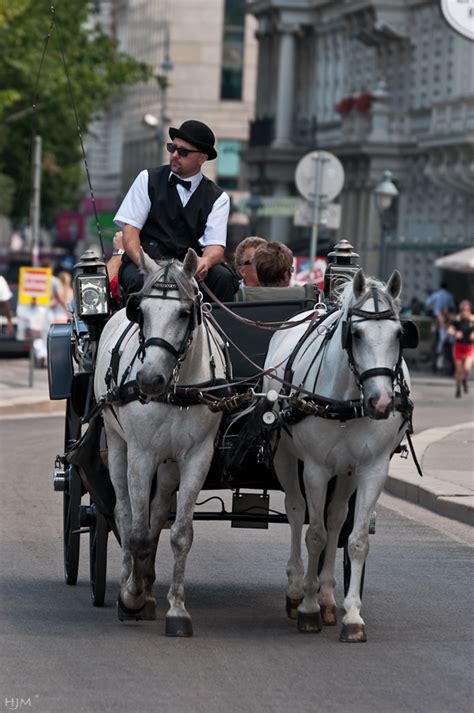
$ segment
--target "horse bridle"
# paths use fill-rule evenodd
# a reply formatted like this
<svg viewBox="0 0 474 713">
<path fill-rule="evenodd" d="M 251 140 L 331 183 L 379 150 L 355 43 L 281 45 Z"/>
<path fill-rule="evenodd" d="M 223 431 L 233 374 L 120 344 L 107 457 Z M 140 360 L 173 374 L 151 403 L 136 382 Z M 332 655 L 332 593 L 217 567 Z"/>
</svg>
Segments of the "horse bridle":
<svg viewBox="0 0 474 713">
<path fill-rule="evenodd" d="M 146 340 L 143 331 L 143 316 L 140 304 L 143 299 L 165 299 L 182 301 L 180 296 L 176 297 L 169 294 L 169 292 L 180 291 L 177 283 L 166 280 L 169 269 L 167 265 L 163 281 L 155 281 L 151 288 L 159 290 L 160 294 L 133 294 L 127 299 L 126 313 L 129 320 L 135 322 L 139 325 L 139 358 L 143 362 L 147 348 L 153 346 L 162 348 L 171 353 L 176 360 L 178 366 L 183 359 L 192 339 L 194 330 L 202 322 L 201 297 L 199 290 L 194 287 L 194 298 L 190 298 L 192 303 L 186 330 L 180 345 L 177 349 L 168 341 L 160 337 L 151 337 Z"/>
<path fill-rule="evenodd" d="M 355 376 L 360 387 L 367 378 L 378 376 L 386 376 L 390 378 L 393 384 L 399 373 L 402 359 L 403 337 L 403 332 L 400 336 L 400 347 L 397 362 L 394 368 L 384 367 L 377 367 L 369 369 L 359 373 L 357 369 L 353 355 L 352 346 L 352 317 L 355 316 L 359 317 L 356 323 L 369 320 L 373 321 L 390 320 L 399 321 L 398 317 L 391 305 L 388 309 L 380 309 L 380 302 L 379 293 L 377 287 L 372 286 L 364 296 L 358 302 L 348 309 L 347 314 L 347 319 L 342 321 L 341 330 L 341 340 L 342 348 L 346 350 L 348 355 L 349 365 Z M 363 309 L 365 302 L 372 298 L 374 302 L 375 311 L 371 312 Z"/>
</svg>

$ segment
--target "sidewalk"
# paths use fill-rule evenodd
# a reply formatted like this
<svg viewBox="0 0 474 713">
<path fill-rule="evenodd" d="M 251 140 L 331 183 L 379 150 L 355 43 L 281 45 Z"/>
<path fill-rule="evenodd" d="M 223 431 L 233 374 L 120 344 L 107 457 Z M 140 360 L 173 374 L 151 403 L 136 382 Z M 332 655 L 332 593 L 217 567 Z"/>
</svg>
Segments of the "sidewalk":
<svg viewBox="0 0 474 713">
<path fill-rule="evenodd" d="M 474 421 L 468 421 L 454 425 L 425 430 L 412 437 L 415 451 L 423 472 L 423 478 L 418 475 L 411 454 L 406 461 L 397 455 L 392 458 L 386 489 L 391 494 L 418 504 L 446 517 L 474 525 Z M 49 401 L 47 369 L 34 369 L 34 386 L 28 387 L 28 359 L 1 359 L 0 364 L 0 418 L 18 414 L 49 413 L 63 415 L 65 411 L 65 400 Z M 414 373 L 411 382 L 427 385 L 445 383 L 452 385 L 452 379 Z"/>
</svg>

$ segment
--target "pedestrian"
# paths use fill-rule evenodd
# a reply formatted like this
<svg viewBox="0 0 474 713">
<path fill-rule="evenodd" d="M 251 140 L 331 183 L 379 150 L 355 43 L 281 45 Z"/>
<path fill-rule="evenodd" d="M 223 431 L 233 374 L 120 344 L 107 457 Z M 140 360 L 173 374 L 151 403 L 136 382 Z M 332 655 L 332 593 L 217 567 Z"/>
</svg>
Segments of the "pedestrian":
<svg viewBox="0 0 474 713">
<path fill-rule="evenodd" d="M 472 306 L 469 300 L 462 300 L 459 305 L 459 314 L 454 318 L 450 327 L 450 333 L 455 337 L 455 341 L 453 349 L 453 354 L 455 366 L 456 398 L 461 398 L 461 386 L 465 393 L 468 394 L 468 382 L 470 371 L 472 366 L 474 351 L 474 316 L 472 313 Z"/>
<path fill-rule="evenodd" d="M 143 170 L 136 178 L 113 219 L 123 231 L 123 245 L 124 253 L 119 271 L 119 283 L 127 295 L 138 290 L 143 286 L 143 274 L 139 271 L 140 257 L 140 246 L 152 259 L 171 258 L 183 260 L 189 247 L 193 248 L 199 256 L 196 278 L 203 281 L 221 301 L 231 301 L 239 286 L 232 272 L 224 262 L 230 201 L 229 196 L 212 181 L 204 176 L 201 170 L 204 163 L 217 157 L 214 134 L 206 124 L 195 120 L 187 120 L 178 128 L 169 128 L 169 135 L 172 142 L 167 144 L 170 160 L 169 165 Z"/>
<path fill-rule="evenodd" d="M 448 308 L 450 312 L 455 313 L 456 311 L 456 307 L 454 298 L 451 292 L 447 289 L 447 285 L 445 282 L 441 282 L 440 287 L 428 296 L 425 301 L 425 306 L 428 311 L 432 313 L 433 316 L 437 318 L 441 313 L 443 309 Z"/>
<path fill-rule="evenodd" d="M 256 236 L 248 236 L 238 244 L 235 251 L 235 267 L 241 279 L 241 287 L 258 287 L 259 283 L 256 272 L 254 261 L 255 252 L 257 248 L 267 243 L 266 239 Z"/>
<path fill-rule="evenodd" d="M 7 282 L 4 277 L 0 275 L 0 307 L 5 316 L 6 320 L 6 326 L 5 331 L 8 336 L 13 335 L 14 328 L 13 327 L 12 314 L 11 301 L 13 294 Z"/>
<path fill-rule="evenodd" d="M 293 270 L 293 253 L 286 245 L 278 241 L 270 241 L 256 249 L 254 257 L 254 261 L 258 282 L 261 287 L 289 287 Z"/>
</svg>

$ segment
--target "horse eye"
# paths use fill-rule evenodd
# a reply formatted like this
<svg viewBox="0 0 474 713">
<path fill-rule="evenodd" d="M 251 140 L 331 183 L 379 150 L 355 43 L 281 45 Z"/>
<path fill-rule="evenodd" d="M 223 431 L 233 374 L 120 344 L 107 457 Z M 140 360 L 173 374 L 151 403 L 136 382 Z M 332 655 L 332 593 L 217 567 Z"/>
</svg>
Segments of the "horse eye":
<svg viewBox="0 0 474 713">
<path fill-rule="evenodd" d="M 402 330 L 401 328 L 397 329 L 397 330 L 395 335 L 397 339 L 401 339 L 402 335 Z"/>
<path fill-rule="evenodd" d="M 180 319 L 185 319 L 189 318 L 190 314 L 190 311 L 183 308 L 183 309 L 180 310 L 178 317 Z"/>
<path fill-rule="evenodd" d="M 360 332 L 356 331 L 353 332 L 353 337 L 356 339 L 360 339 L 361 337 L 361 336 Z"/>
</svg>

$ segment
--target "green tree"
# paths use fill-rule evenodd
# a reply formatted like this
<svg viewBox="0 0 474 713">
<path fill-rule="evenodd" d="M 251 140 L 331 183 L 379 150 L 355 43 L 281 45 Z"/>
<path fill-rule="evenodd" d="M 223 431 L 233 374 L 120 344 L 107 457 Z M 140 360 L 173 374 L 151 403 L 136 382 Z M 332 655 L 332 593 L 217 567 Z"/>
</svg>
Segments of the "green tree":
<svg viewBox="0 0 474 713">
<path fill-rule="evenodd" d="M 31 168 L 31 137 L 34 132 L 39 133 L 43 140 L 42 185 L 42 223 L 50 226 L 57 211 L 76 207 L 78 191 L 85 179 L 77 124 L 63 58 L 66 62 L 79 125 L 84 138 L 91 121 L 105 111 L 110 101 L 120 97 L 128 85 L 147 80 L 152 76 L 152 68 L 137 61 L 118 49 L 117 42 L 93 21 L 88 0 L 58 0 L 54 6 L 55 12 L 51 13 L 51 0 L 0 0 L 0 173 L 12 179 L 15 187 L 10 216 L 17 220 L 28 215 Z"/>
</svg>

